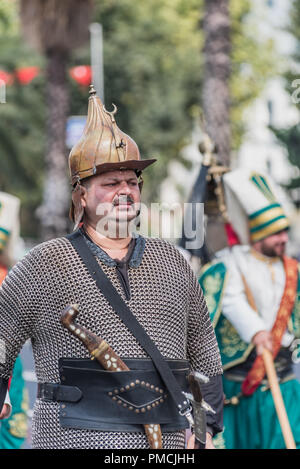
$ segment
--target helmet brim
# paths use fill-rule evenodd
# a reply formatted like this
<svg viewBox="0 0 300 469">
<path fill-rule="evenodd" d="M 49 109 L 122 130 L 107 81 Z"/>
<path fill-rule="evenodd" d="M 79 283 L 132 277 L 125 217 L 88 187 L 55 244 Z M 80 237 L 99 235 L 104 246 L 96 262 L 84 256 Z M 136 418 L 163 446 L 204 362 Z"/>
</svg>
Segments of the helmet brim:
<svg viewBox="0 0 300 469">
<path fill-rule="evenodd" d="M 109 171 L 118 170 L 131 170 L 141 172 L 145 169 L 152 164 L 158 160 L 155 159 L 149 159 L 145 160 L 131 160 L 115 162 L 104 163 L 97 166 L 95 168 L 80 172 L 80 174 L 72 176 L 72 186 L 81 180 L 89 177 L 101 174 Z"/>
</svg>

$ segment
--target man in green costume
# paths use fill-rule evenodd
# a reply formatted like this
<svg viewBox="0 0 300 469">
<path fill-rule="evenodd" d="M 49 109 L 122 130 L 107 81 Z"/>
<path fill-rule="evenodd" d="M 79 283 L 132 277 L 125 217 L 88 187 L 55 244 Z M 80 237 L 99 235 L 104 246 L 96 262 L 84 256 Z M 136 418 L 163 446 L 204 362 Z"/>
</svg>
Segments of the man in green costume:
<svg viewBox="0 0 300 469">
<path fill-rule="evenodd" d="M 204 292 L 220 348 L 224 372 L 223 382 L 225 397 L 224 420 L 224 432 L 217 437 L 216 446 L 231 449 L 274 449 L 285 448 L 285 444 L 269 387 L 261 354 L 265 348 L 272 352 L 283 398 L 297 447 L 300 447 L 300 385 L 293 372 L 293 358 L 297 353 L 298 338 L 300 334 L 300 280 L 298 262 L 284 255 L 288 239 L 289 222 L 278 198 L 278 190 L 267 176 L 240 169 L 227 173 L 224 177 L 225 196 L 228 216 L 239 243 L 218 252 L 213 262 L 203 267 L 199 280 Z"/>
<path fill-rule="evenodd" d="M 11 413 L 8 418 L 1 420 L 0 427 L 0 449 L 20 449 L 24 443 L 25 439 L 26 439 L 28 427 L 27 420 L 28 398 L 27 391 L 24 379 L 22 375 L 23 368 L 20 356 L 18 356 L 15 363 L 9 393 L 12 409 Z"/>
<path fill-rule="evenodd" d="M 7 392 L 6 404 L 0 415 L 0 449 L 19 449 L 24 443 L 27 433 L 27 391 L 22 374 L 23 369 L 21 359 L 18 355 L 13 371 L 10 384 L 9 397 Z M 0 286 L 9 269 L 15 262 L 16 246 L 19 234 L 19 208 L 20 202 L 18 198 L 4 192 L 0 192 Z M 0 360 L 5 360 L 5 350 L 3 350 L 0 343 Z"/>
</svg>

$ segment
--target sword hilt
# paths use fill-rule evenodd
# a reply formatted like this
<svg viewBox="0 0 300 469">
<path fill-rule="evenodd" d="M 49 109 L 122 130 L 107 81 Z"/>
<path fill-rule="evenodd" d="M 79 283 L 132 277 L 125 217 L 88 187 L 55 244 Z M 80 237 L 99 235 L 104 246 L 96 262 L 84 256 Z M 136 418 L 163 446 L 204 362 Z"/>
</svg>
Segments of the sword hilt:
<svg viewBox="0 0 300 469">
<path fill-rule="evenodd" d="M 123 361 L 113 350 L 106 341 L 81 325 L 74 321 L 79 314 L 78 305 L 70 305 L 61 313 L 61 323 L 76 337 L 84 344 L 90 353 L 92 360 L 97 359 L 106 370 L 113 371 L 128 371 L 129 369 Z"/>
<path fill-rule="evenodd" d="M 193 407 L 194 424 L 193 427 L 195 435 L 195 449 L 204 449 L 206 442 L 206 412 L 209 411 L 215 413 L 209 404 L 204 401 L 201 390 L 200 384 L 205 384 L 209 382 L 209 378 L 201 373 L 197 372 L 191 372 L 188 377 L 190 387 L 192 394 L 184 394 L 191 403 Z"/>
</svg>

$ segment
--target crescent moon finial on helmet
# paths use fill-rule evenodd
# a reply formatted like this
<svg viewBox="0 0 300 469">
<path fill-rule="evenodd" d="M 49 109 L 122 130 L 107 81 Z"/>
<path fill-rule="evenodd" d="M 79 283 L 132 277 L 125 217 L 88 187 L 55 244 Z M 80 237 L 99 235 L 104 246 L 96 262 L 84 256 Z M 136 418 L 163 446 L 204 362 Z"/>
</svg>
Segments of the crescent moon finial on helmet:
<svg viewBox="0 0 300 469">
<path fill-rule="evenodd" d="M 113 123 L 117 122 L 115 121 L 115 117 L 114 117 L 118 110 L 116 105 L 113 103 L 112 102 L 113 107 L 113 111 L 107 111 L 105 107 L 105 105 L 103 105 L 103 110 L 106 114 L 110 115 L 111 118 Z"/>
</svg>

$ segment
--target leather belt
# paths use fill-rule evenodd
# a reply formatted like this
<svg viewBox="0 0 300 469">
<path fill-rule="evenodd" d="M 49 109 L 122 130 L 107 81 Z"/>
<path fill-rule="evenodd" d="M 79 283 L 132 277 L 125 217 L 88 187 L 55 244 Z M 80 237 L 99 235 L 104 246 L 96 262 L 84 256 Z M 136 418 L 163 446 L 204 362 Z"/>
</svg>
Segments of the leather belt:
<svg viewBox="0 0 300 469">
<path fill-rule="evenodd" d="M 104 370 L 99 363 L 86 359 L 64 359 L 59 360 L 60 381 L 64 384 L 52 383 L 42 383 L 38 385 L 38 398 L 47 401 L 58 402 L 60 406 L 59 418 L 61 427 L 109 431 L 120 431 L 143 432 L 143 424 L 160 424 L 163 431 L 175 431 L 187 428 L 188 424 L 186 418 L 180 415 L 174 402 L 155 368 L 151 359 L 123 359 L 131 371 L 113 372 Z M 188 385 L 187 376 L 189 372 L 189 362 L 185 360 L 167 360 L 177 380 L 183 391 L 188 392 Z"/>
<path fill-rule="evenodd" d="M 38 383 L 37 392 L 37 398 L 41 399 L 45 401 L 59 402 L 63 401 L 70 402 L 78 402 L 82 397 L 82 391 L 78 387 L 74 386 L 67 386 L 55 383 Z"/>
</svg>

